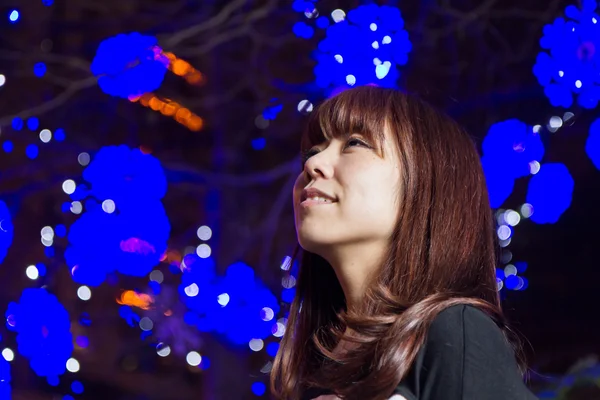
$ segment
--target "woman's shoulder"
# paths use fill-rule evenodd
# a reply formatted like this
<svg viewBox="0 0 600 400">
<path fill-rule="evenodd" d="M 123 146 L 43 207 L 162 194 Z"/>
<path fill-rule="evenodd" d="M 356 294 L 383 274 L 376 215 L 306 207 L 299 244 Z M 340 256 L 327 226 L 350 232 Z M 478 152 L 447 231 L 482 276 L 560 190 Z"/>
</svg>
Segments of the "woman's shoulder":
<svg viewBox="0 0 600 400">
<path fill-rule="evenodd" d="M 469 334 L 498 336 L 503 337 L 502 331 L 490 316 L 475 306 L 464 304 L 459 304 L 447 308 L 439 313 L 432 322 L 430 327 L 428 340 L 434 340 L 439 339 L 446 340 L 452 337 L 463 339 Z"/>
<path fill-rule="evenodd" d="M 463 304 L 449 307 L 438 314 L 432 323 L 428 331 L 426 340 L 423 349 L 425 358 L 441 358 L 448 361 L 455 360 L 461 364 L 473 357 L 467 357 L 474 354 L 478 358 L 485 357 L 505 365 L 516 366 L 514 350 L 501 329 L 492 318 L 483 311 L 474 306 Z"/>
</svg>

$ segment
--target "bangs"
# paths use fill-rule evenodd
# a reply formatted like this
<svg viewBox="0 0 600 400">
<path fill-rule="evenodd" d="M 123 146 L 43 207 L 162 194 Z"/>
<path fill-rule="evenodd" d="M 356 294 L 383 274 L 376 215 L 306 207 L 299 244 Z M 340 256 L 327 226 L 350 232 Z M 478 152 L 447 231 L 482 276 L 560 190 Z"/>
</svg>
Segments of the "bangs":
<svg viewBox="0 0 600 400">
<path fill-rule="evenodd" d="M 301 150 L 306 151 L 312 147 L 330 140 L 333 138 L 340 139 L 346 138 L 352 134 L 361 134 L 382 154 L 382 144 L 385 138 L 385 130 L 386 124 L 389 120 L 389 105 L 390 91 L 375 87 L 364 86 L 347 90 L 333 97 L 326 100 L 314 110 L 309 119 L 301 140 Z"/>
</svg>

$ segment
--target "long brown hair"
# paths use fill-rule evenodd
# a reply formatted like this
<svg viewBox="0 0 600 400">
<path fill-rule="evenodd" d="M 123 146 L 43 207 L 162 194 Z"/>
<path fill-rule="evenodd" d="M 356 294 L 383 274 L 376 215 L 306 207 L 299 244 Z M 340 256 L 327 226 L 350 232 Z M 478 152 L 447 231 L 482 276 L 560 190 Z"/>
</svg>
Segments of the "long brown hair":
<svg viewBox="0 0 600 400">
<path fill-rule="evenodd" d="M 271 392 L 279 399 L 298 399 L 302 391 L 310 387 L 324 387 L 347 399 L 387 399 L 409 370 L 425 339 L 430 324 L 441 311 L 455 304 L 470 304 L 487 313 L 498 325 L 515 348 L 523 372 L 524 368 L 516 338 L 506 324 L 502 313 L 496 280 L 497 246 L 495 227 L 482 168 L 476 146 L 467 133 L 453 120 L 419 99 L 396 90 L 365 86 L 345 91 L 325 101 L 312 112 L 300 143 L 303 151 L 328 138 L 360 133 L 381 144 L 386 130 L 399 149 L 401 178 L 399 197 L 399 215 L 385 262 L 371 282 L 359 310 L 346 310 L 343 291 L 332 267 L 320 256 L 297 248 L 294 259 L 302 252 L 295 297 L 291 305 L 286 329 L 271 371 Z M 343 355 L 334 355 L 332 351 L 341 338 L 357 345 Z M 344 333 L 346 327 L 354 334 Z"/>
</svg>

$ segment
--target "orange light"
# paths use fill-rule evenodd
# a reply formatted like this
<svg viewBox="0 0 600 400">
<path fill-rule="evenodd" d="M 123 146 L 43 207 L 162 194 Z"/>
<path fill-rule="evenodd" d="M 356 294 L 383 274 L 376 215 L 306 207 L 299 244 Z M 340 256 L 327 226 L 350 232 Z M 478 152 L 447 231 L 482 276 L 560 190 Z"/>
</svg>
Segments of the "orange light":
<svg viewBox="0 0 600 400">
<path fill-rule="evenodd" d="M 159 99 L 157 97 L 153 97 L 149 102 L 149 107 L 155 111 L 157 111 L 161 109 L 164 103 Z"/>
<path fill-rule="evenodd" d="M 153 302 L 153 298 L 149 295 L 141 293 L 138 293 L 132 290 L 127 290 L 122 293 L 120 299 L 116 299 L 116 303 L 123 305 L 127 305 L 139 308 L 145 310 L 149 310 Z"/>
<path fill-rule="evenodd" d="M 187 126 L 190 130 L 194 131 L 198 131 L 202 129 L 203 125 L 203 119 L 195 115 L 192 115 L 187 121 Z"/>
<path fill-rule="evenodd" d="M 193 69 L 190 64 L 180 59 L 176 59 L 171 65 L 171 69 L 173 73 L 179 76 L 183 76 L 187 74 L 190 70 L 191 69 Z"/>
</svg>

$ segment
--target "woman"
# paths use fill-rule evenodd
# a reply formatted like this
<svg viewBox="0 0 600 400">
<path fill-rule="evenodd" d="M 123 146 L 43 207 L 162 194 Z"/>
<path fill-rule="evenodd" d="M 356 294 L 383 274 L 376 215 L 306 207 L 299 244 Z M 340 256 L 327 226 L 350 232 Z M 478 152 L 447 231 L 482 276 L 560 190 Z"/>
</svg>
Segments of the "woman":
<svg viewBox="0 0 600 400">
<path fill-rule="evenodd" d="M 304 157 L 302 170 L 294 186 L 293 197 L 297 235 L 302 254 L 296 294 L 271 375 L 271 390 L 277 399 L 359 399 L 458 400 L 535 399 L 522 381 L 523 363 L 515 358 L 516 341 L 505 323 L 500 306 L 495 272 L 496 262 L 495 229 L 478 152 L 467 134 L 452 120 L 421 101 L 395 90 L 368 86 L 351 89 L 323 102 L 312 114 L 301 142 Z"/>
</svg>

